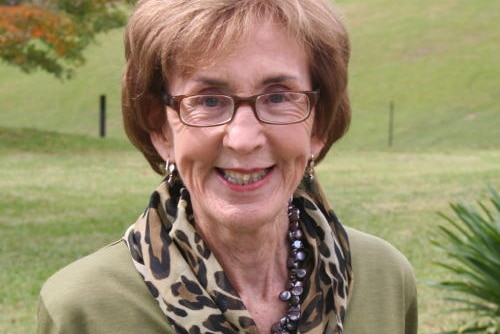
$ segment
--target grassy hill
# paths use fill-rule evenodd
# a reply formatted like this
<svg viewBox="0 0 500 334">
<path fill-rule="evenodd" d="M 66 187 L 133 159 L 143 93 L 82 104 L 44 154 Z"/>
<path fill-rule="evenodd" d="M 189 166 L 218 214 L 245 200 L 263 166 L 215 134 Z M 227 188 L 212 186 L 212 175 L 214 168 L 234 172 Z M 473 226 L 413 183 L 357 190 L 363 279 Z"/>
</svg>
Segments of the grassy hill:
<svg viewBox="0 0 500 334">
<path fill-rule="evenodd" d="M 500 2 L 488 0 L 397 1 L 393 0 L 340 0 L 337 5 L 344 13 L 352 38 L 352 55 L 350 85 L 353 107 L 353 122 L 350 133 L 341 145 L 350 148 L 382 149 L 387 147 L 389 106 L 392 100 L 395 108 L 394 147 L 403 150 L 462 147 L 469 148 L 497 147 L 500 143 L 497 127 L 500 122 Z M 87 50 L 87 64 L 77 71 L 76 79 L 62 83 L 45 73 L 23 74 L 18 69 L 0 65 L 0 127 L 29 127 L 60 132 L 98 136 L 98 103 L 100 94 L 106 94 L 108 102 L 108 135 L 115 138 L 123 138 L 120 115 L 120 81 L 123 63 L 122 31 L 118 30 L 101 36 L 98 43 Z"/>
<path fill-rule="evenodd" d="M 32 127 L 37 129 L 67 133 L 74 133 L 99 136 L 98 118 L 99 112 L 99 96 L 104 93 L 107 97 L 108 121 L 108 133 L 110 137 L 122 137 L 120 109 L 120 86 L 123 64 L 122 30 L 117 30 L 101 36 L 96 45 L 92 45 L 86 52 L 87 62 L 84 67 L 78 69 L 74 79 L 62 82 L 48 74 L 41 72 L 28 75 L 23 73 L 16 68 L 0 65 L 0 127 Z"/>
<path fill-rule="evenodd" d="M 407 148 L 420 147 L 460 147 L 499 146 L 498 126 L 500 119 L 500 3 L 488 0 L 398 1 L 391 0 L 351 1 L 342 0 L 340 6 L 344 11 L 352 35 L 351 92 L 354 110 L 354 121 L 348 144 L 360 147 L 379 147 L 387 144 L 388 113 L 390 102 L 395 102 L 395 146 Z"/>
</svg>

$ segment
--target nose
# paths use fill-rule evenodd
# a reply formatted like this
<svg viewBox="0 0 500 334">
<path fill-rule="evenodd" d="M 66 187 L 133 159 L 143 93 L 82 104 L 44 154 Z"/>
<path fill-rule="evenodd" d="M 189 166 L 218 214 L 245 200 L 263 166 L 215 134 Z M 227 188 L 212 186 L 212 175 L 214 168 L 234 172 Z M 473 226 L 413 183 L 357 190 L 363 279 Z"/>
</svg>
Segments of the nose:
<svg viewBox="0 0 500 334">
<path fill-rule="evenodd" d="M 265 143 L 264 125 L 257 119 L 250 105 L 248 104 L 241 104 L 235 111 L 232 121 L 225 125 L 225 133 L 223 142 L 224 146 L 233 150 L 240 154 L 248 154 L 263 146 Z"/>
</svg>

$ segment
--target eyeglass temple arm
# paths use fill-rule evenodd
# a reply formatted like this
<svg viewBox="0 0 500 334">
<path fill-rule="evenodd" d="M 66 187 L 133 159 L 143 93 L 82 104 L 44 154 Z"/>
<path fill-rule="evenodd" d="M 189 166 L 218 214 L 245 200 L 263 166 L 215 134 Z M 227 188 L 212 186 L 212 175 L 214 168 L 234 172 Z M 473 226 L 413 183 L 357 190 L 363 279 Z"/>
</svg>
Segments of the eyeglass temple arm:
<svg viewBox="0 0 500 334">
<path fill-rule="evenodd" d="M 179 101 L 173 96 L 172 96 L 166 92 L 163 92 L 162 95 L 162 100 L 164 104 L 168 106 L 174 108 L 172 109 L 178 110 L 180 107 L 180 101 Z"/>
</svg>

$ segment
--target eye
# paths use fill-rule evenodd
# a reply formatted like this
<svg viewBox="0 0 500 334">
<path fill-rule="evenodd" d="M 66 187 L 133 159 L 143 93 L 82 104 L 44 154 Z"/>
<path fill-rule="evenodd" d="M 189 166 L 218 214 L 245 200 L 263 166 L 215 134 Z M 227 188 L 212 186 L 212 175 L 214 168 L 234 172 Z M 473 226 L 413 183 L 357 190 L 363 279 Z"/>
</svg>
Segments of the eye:
<svg viewBox="0 0 500 334">
<path fill-rule="evenodd" d="M 273 104 L 281 103 L 285 102 L 287 99 L 285 93 L 272 93 L 267 96 L 266 101 L 269 103 L 275 103 Z"/>
<path fill-rule="evenodd" d="M 199 104 L 204 107 L 209 107 L 211 108 L 219 106 L 221 104 L 221 100 L 219 97 L 215 96 L 200 96 L 198 101 L 198 105 Z"/>
</svg>

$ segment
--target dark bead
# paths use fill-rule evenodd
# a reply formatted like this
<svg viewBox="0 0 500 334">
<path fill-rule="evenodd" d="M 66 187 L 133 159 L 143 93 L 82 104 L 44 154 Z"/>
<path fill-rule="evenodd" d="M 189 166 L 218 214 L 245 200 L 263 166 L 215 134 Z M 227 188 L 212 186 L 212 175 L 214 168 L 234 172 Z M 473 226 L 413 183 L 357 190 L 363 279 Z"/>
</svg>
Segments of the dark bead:
<svg viewBox="0 0 500 334">
<path fill-rule="evenodd" d="M 297 327 L 295 323 L 294 322 L 290 322 L 286 325 L 286 329 L 291 332 L 294 332 L 295 331 Z"/>
<path fill-rule="evenodd" d="M 293 305 L 289 307 L 288 311 L 291 312 L 301 312 L 301 306 L 300 304 L 298 305 Z"/>
<path fill-rule="evenodd" d="M 295 296 L 299 296 L 302 295 L 303 291 L 303 287 L 297 286 L 299 287 L 296 287 L 292 288 L 290 292 Z"/>
<path fill-rule="evenodd" d="M 298 263 L 296 262 L 294 258 L 289 258 L 287 261 L 287 266 L 289 269 L 296 268 L 298 267 Z"/>
<path fill-rule="evenodd" d="M 300 312 L 290 312 L 288 315 L 289 319 L 292 321 L 297 322 L 300 318 L 301 315 Z"/>
<path fill-rule="evenodd" d="M 301 279 L 305 277 L 307 275 L 307 271 L 305 269 L 301 268 L 297 269 L 295 273 L 297 277 Z"/>
<path fill-rule="evenodd" d="M 293 287 L 303 287 L 304 285 L 305 284 L 301 281 L 297 281 L 293 283 Z"/>
<path fill-rule="evenodd" d="M 295 209 L 289 210 L 289 214 L 288 214 L 290 222 L 297 222 L 299 220 L 300 214 L 300 210 L 296 208 Z"/>
<path fill-rule="evenodd" d="M 296 306 L 300 304 L 300 297 L 298 296 L 292 296 L 290 299 L 290 303 L 292 306 Z"/>
<path fill-rule="evenodd" d="M 292 294 L 289 290 L 285 290 L 280 293 L 279 297 L 281 301 L 287 301 L 291 298 Z"/>
<path fill-rule="evenodd" d="M 290 231 L 294 232 L 298 230 L 299 228 L 298 222 L 290 222 L 289 227 L 289 231 Z"/>
<path fill-rule="evenodd" d="M 296 253 L 295 258 L 297 261 L 301 261 L 305 260 L 306 256 L 305 252 L 301 251 L 300 251 Z"/>
</svg>

